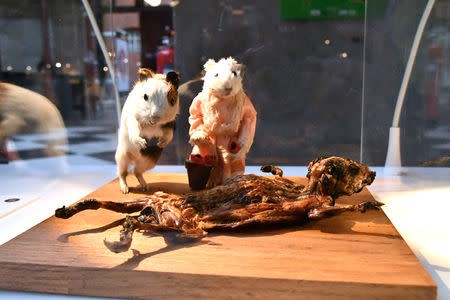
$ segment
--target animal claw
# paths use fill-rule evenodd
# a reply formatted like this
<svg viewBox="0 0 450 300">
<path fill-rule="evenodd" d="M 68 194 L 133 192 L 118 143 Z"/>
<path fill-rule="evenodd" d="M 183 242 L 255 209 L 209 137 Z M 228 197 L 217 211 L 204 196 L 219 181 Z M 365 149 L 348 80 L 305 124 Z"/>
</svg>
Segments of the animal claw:
<svg viewBox="0 0 450 300">
<path fill-rule="evenodd" d="M 104 238 L 103 242 L 106 247 L 107 248 L 111 251 L 115 253 L 119 253 L 123 252 L 128 251 L 131 245 L 131 239 L 129 240 L 126 239 L 118 241 L 112 242 L 109 241 L 105 239 Z"/>
<path fill-rule="evenodd" d="M 367 210 L 379 210 L 382 205 L 384 205 L 384 203 L 375 200 L 371 200 L 369 201 L 363 202 L 358 205 L 358 207 L 359 211 L 363 213 Z"/>
<path fill-rule="evenodd" d="M 147 147 L 147 142 L 144 138 L 138 137 L 133 139 L 132 138 L 132 142 L 136 145 L 141 149 L 143 149 Z"/>
<path fill-rule="evenodd" d="M 163 148 L 167 146 L 170 141 L 171 140 L 169 140 L 165 138 L 160 138 L 157 144 L 158 147 Z"/>
<path fill-rule="evenodd" d="M 67 213 L 67 211 L 65 206 L 62 207 L 55 210 L 55 216 L 59 218 L 68 219 L 70 217 Z"/>
<path fill-rule="evenodd" d="M 129 187 L 125 185 L 126 186 L 122 186 L 121 188 L 121 192 L 124 194 L 128 194 L 129 192 Z"/>
</svg>

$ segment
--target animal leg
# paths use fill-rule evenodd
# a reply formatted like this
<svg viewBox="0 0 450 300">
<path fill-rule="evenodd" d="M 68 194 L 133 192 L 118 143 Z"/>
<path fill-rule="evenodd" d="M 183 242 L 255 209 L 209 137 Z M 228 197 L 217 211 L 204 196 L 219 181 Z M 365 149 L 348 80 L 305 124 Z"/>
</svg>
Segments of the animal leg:
<svg viewBox="0 0 450 300">
<path fill-rule="evenodd" d="M 369 200 L 355 205 L 333 206 L 329 206 L 320 208 L 316 208 L 308 212 L 308 218 L 312 220 L 316 219 L 320 219 L 337 215 L 347 211 L 358 211 L 363 213 L 367 210 L 377 210 L 384 204 L 375 200 Z"/>
<path fill-rule="evenodd" d="M 220 136 L 218 137 L 217 138 L 217 152 L 221 154 L 220 155 L 222 159 L 222 165 L 221 184 L 231 177 L 231 173 L 232 171 L 231 167 L 232 161 L 232 155 L 228 150 L 227 148 L 230 141 L 230 138 L 226 136 Z"/>
<path fill-rule="evenodd" d="M 127 170 L 119 173 L 119 181 L 121 192 L 125 194 L 129 193 L 129 188 L 126 181 L 126 177 L 128 174 Z"/>
<path fill-rule="evenodd" d="M 144 178 L 143 177 L 143 173 L 137 172 L 135 167 L 134 174 L 138 180 L 143 191 L 147 191 L 148 186 Z"/>
<path fill-rule="evenodd" d="M 120 233 L 119 241 L 110 242 L 105 239 L 103 244 L 111 251 L 117 253 L 128 251 L 131 245 L 133 234 L 135 230 L 142 230 L 148 232 L 171 231 L 176 231 L 180 232 L 179 236 L 186 238 L 201 238 L 207 233 L 198 227 L 181 226 L 178 228 L 165 223 L 163 216 L 154 208 L 150 206 L 146 206 L 141 212 L 140 216 L 127 216 L 123 225 L 123 228 Z"/>
<path fill-rule="evenodd" d="M 126 176 L 128 175 L 128 169 L 131 162 L 125 153 L 122 154 L 116 154 L 117 170 L 120 186 L 122 193 L 126 194 L 130 191 L 129 190 L 126 180 Z"/>
<path fill-rule="evenodd" d="M 142 210 L 146 205 L 147 201 L 146 197 L 141 199 L 124 202 L 101 201 L 94 199 L 87 199 L 76 203 L 67 207 L 64 206 L 55 210 L 55 216 L 59 218 L 67 219 L 79 212 L 85 210 L 96 210 L 100 208 L 122 213 L 131 213 L 136 212 Z"/>
<path fill-rule="evenodd" d="M 149 158 L 144 157 L 135 162 L 134 170 L 134 174 L 138 180 L 143 191 L 149 190 L 148 189 L 148 185 L 145 180 L 143 176 L 143 174 L 146 170 L 153 169 L 157 162 Z"/>
<path fill-rule="evenodd" d="M 224 163 L 223 168 L 222 180 L 221 181 L 222 183 L 226 181 L 228 179 L 232 177 L 231 175 L 231 171 L 230 164 L 226 163 Z"/>
<path fill-rule="evenodd" d="M 150 218 L 152 218 L 148 215 L 140 215 L 139 217 L 135 216 L 127 216 L 123 225 L 120 235 L 119 241 L 114 241 L 112 242 L 105 239 L 103 244 L 111 251 L 117 253 L 128 251 L 131 245 L 133 234 L 135 230 L 143 230 L 147 232 L 156 232 L 162 230 L 173 230 L 172 228 L 168 228 L 159 224 L 143 222 L 141 221 L 143 216 Z M 146 221 L 151 222 L 147 218 Z"/>
<path fill-rule="evenodd" d="M 136 224 L 138 223 L 138 222 L 135 217 L 127 216 L 124 223 L 123 224 L 123 228 L 120 233 L 120 237 L 119 241 L 111 242 L 104 239 L 104 245 L 111 251 L 117 253 L 124 252 L 128 250 L 130 248 L 132 240 L 132 237 L 135 230 L 138 229 Z"/>
<path fill-rule="evenodd" d="M 245 159 L 241 159 L 241 158 L 238 159 L 232 158 L 230 164 L 230 177 L 234 177 L 239 175 L 243 175 L 245 171 Z"/>
<path fill-rule="evenodd" d="M 207 187 L 210 188 L 220 185 L 227 179 L 231 177 L 230 160 L 230 153 L 228 152 L 226 147 L 228 146 L 229 138 L 225 136 L 217 137 L 215 147 L 216 160 L 213 168 L 211 172 Z"/>
</svg>

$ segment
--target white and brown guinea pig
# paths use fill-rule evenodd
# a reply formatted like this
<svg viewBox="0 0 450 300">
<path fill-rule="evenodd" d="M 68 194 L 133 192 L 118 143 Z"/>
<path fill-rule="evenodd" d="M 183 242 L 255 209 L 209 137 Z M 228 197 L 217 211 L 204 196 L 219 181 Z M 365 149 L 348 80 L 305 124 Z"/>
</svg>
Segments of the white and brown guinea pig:
<svg viewBox="0 0 450 300">
<path fill-rule="evenodd" d="M 117 164 L 118 174 L 120 182 L 120 188 L 123 193 L 128 193 L 129 189 L 126 182 L 126 178 L 130 164 L 134 164 L 134 173 L 143 189 L 146 190 L 147 186 L 142 174 L 146 171 L 155 167 L 164 147 L 172 140 L 176 116 L 179 112 L 179 99 L 177 90 L 179 83 L 179 76 L 177 72 L 168 72 L 167 75 L 153 73 L 150 69 L 142 68 L 139 71 L 139 80 L 132 89 L 125 102 L 121 116 L 121 122 L 118 139 L 118 145 L 115 157 Z"/>
</svg>

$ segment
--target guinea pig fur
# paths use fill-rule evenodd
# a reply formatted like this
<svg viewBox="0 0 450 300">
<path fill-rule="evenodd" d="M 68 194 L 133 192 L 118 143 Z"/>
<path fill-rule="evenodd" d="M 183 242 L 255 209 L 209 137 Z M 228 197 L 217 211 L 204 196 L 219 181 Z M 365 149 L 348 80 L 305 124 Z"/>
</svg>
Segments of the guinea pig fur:
<svg viewBox="0 0 450 300">
<path fill-rule="evenodd" d="M 166 75 L 153 73 L 150 69 L 142 68 L 139 71 L 139 80 L 132 89 L 125 102 L 121 116 L 121 122 L 118 139 L 118 145 L 115 157 L 117 164 L 117 168 L 120 184 L 120 188 L 123 193 L 128 193 L 129 189 L 126 180 L 130 164 L 134 164 L 134 173 L 138 180 L 142 189 L 147 190 L 147 184 L 142 175 L 147 170 L 154 168 L 161 154 L 163 149 L 172 139 L 176 116 L 179 112 L 179 99 L 177 90 L 179 83 L 179 75 L 175 72 L 170 72 Z"/>
<path fill-rule="evenodd" d="M 242 90 L 242 80 L 241 73 L 242 65 L 237 63 L 232 57 L 227 58 L 223 58 L 216 62 L 212 59 L 209 59 L 204 65 L 205 74 L 203 78 L 204 82 L 203 87 L 203 91 L 206 91 L 221 98 L 231 97 L 236 95 L 240 91 Z"/>
</svg>

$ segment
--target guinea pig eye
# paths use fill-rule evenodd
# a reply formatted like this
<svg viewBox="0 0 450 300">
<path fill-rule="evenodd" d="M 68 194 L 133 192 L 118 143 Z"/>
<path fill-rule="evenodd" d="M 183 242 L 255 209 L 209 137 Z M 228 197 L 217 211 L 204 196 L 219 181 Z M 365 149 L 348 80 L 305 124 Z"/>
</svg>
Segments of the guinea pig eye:
<svg viewBox="0 0 450 300">
<path fill-rule="evenodd" d="M 218 77 L 218 73 L 217 72 L 214 76 L 214 77 Z"/>
<path fill-rule="evenodd" d="M 148 99 L 148 95 L 146 94 L 144 94 L 144 100 L 147 101 Z"/>
<path fill-rule="evenodd" d="M 176 99 L 175 98 L 171 98 L 169 101 L 170 105 L 173 105 L 171 106 L 175 105 L 176 101 Z"/>
<path fill-rule="evenodd" d="M 236 71 L 232 71 L 233 76 L 237 76 L 237 72 Z"/>
</svg>

